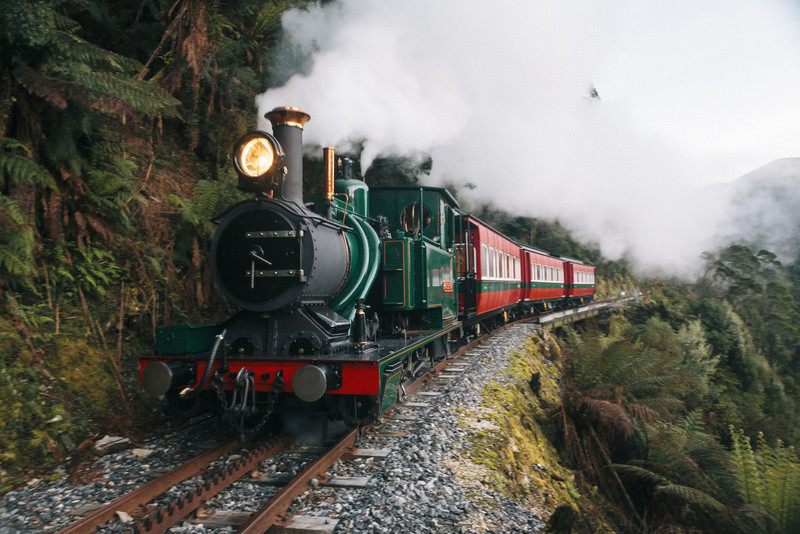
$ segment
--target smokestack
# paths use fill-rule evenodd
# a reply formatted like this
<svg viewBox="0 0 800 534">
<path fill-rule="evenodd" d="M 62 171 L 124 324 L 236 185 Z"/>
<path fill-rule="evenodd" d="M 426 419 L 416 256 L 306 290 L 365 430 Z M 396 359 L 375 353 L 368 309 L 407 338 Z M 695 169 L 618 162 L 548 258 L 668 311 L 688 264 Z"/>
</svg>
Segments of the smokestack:
<svg viewBox="0 0 800 534">
<path fill-rule="evenodd" d="M 287 168 L 287 173 L 279 195 L 285 200 L 294 202 L 301 207 L 303 203 L 303 155 L 302 132 L 304 124 L 310 119 L 310 115 L 294 107 L 279 107 L 264 115 L 272 123 L 273 133 L 281 145 L 285 154 L 284 162 Z"/>
</svg>

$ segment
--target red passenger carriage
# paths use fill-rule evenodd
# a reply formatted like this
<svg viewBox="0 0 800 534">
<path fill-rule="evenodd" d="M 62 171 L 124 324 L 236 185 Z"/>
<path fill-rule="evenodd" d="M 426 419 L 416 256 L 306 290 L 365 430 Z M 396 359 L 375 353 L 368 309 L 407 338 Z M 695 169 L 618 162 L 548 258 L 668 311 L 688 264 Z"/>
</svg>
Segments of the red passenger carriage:
<svg viewBox="0 0 800 534">
<path fill-rule="evenodd" d="M 566 296 L 565 285 L 565 261 L 559 258 L 553 257 L 542 251 L 527 247 L 522 247 L 524 282 L 523 300 L 527 302 L 531 301 L 549 303 L 559 302 Z"/>
<path fill-rule="evenodd" d="M 584 264 L 577 260 L 569 259 L 565 259 L 566 275 L 566 298 L 571 303 L 573 302 L 580 303 L 591 300 L 595 291 L 595 267 Z"/>
</svg>

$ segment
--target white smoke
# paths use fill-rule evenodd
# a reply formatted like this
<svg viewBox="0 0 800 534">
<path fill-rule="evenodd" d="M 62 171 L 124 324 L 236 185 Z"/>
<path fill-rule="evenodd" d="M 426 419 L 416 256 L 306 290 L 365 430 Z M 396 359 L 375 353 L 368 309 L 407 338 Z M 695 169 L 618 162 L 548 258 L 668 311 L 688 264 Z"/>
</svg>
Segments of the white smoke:
<svg viewBox="0 0 800 534">
<path fill-rule="evenodd" d="M 711 246 L 724 202 L 706 198 L 699 206 L 690 193 L 692 186 L 724 178 L 730 180 L 764 162 L 744 160 L 739 149 L 750 137 L 715 145 L 711 159 L 696 144 L 688 147 L 667 126 L 673 118 L 686 115 L 687 139 L 721 137 L 713 127 L 703 130 L 686 108 L 691 93 L 701 100 L 717 94 L 729 80 L 720 70 L 715 80 L 683 79 L 680 64 L 690 65 L 702 74 L 704 63 L 697 58 L 721 49 L 717 39 L 731 32 L 747 42 L 758 42 L 762 35 L 775 39 L 775 23 L 785 18 L 786 2 L 771 0 L 758 4 L 757 16 L 747 0 L 710 1 L 703 12 L 689 0 L 669 4 L 631 1 L 595 2 L 589 0 L 524 2 L 504 0 L 494 2 L 410 0 L 389 3 L 363 0 L 348 0 L 285 14 L 283 25 L 295 43 L 315 53 L 309 75 L 296 75 L 285 85 L 258 97 L 260 115 L 278 105 L 298 106 L 313 116 L 304 138 L 325 146 L 365 140 L 362 169 L 380 154 L 431 153 L 433 160 L 431 184 L 473 182 L 478 188 L 468 194 L 476 200 L 486 199 L 513 213 L 559 218 L 583 237 L 596 241 L 609 258 L 631 253 L 642 267 L 689 273 L 701 251 Z M 663 106 L 642 107 L 650 93 L 664 97 Z M 754 53 L 751 61 L 727 67 L 752 70 L 761 58 Z M 679 107 L 670 112 L 669 89 L 673 85 Z M 692 23 L 682 41 L 677 27 Z M 781 129 L 799 133 L 797 119 L 790 129 L 784 121 Z M 800 80 L 785 89 L 800 95 Z M 646 29 L 661 28 L 663 35 L 646 35 Z M 724 24 L 714 28 L 714 9 Z M 728 176 L 737 165 L 753 165 Z M 601 99 L 588 96 L 594 84 Z M 727 101 L 721 93 L 716 102 L 723 107 Z M 764 152 L 753 149 L 753 157 L 764 157 Z M 726 158 L 725 150 L 739 154 Z"/>
</svg>

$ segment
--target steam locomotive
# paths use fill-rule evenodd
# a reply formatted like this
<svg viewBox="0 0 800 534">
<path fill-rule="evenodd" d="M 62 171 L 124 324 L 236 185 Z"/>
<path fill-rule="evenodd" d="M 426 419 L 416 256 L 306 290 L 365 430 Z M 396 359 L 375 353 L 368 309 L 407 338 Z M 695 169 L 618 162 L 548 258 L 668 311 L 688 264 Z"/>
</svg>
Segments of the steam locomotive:
<svg viewBox="0 0 800 534">
<path fill-rule="evenodd" d="M 233 157 L 241 190 L 253 195 L 219 215 L 210 253 L 213 278 L 224 296 L 241 310 L 223 322 L 162 327 L 156 333 L 156 353 L 140 359 L 140 384 L 149 395 L 166 398 L 174 408 L 185 409 L 210 404 L 242 433 L 259 428 L 273 412 L 306 410 L 354 426 L 369 424 L 404 394 L 403 383 L 447 356 L 470 336 L 525 315 L 579 304 L 592 299 L 595 286 L 594 267 L 514 242 L 462 209 L 447 189 L 423 186 L 372 186 L 354 177 L 349 159 L 336 164 L 333 148 L 324 148 L 324 193 L 303 198 L 302 131 L 310 116 L 297 108 L 282 107 L 266 114 L 274 134 L 258 131 L 246 135 L 235 145 Z"/>
</svg>

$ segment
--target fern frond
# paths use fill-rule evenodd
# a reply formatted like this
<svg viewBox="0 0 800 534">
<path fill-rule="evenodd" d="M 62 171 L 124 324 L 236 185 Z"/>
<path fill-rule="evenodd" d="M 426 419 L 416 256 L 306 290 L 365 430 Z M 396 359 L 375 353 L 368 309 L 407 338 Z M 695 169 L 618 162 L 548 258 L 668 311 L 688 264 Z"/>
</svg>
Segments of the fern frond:
<svg viewBox="0 0 800 534">
<path fill-rule="evenodd" d="M 701 512 L 709 515 L 726 510 L 726 506 L 710 495 L 704 492 L 692 487 L 675 484 L 666 484 L 655 489 L 654 496 L 662 498 L 676 504 L 686 504 L 698 507 Z"/>
<path fill-rule="evenodd" d="M 628 405 L 628 409 L 631 411 L 634 416 L 643 421 L 647 423 L 651 424 L 657 419 L 660 414 L 655 410 L 649 407 L 639 404 L 633 403 Z"/>
<path fill-rule="evenodd" d="M 63 92 L 62 88 L 58 87 L 54 80 L 25 65 L 20 65 L 13 69 L 12 74 L 17 82 L 27 90 L 31 94 L 43 99 L 50 104 L 59 109 L 66 109 L 67 105 L 67 100 Z"/>
<path fill-rule="evenodd" d="M 35 233 L 24 212 L 13 200 L 0 194 L 0 279 L 9 280 L 12 285 L 21 285 L 36 292 L 36 285 L 34 281 L 37 271 L 34 255 L 35 247 Z"/>
<path fill-rule="evenodd" d="M 643 485 L 652 489 L 661 486 L 665 486 L 671 484 L 670 480 L 646 468 L 630 464 L 613 464 L 612 466 L 623 481 L 628 481 Z"/>
<path fill-rule="evenodd" d="M 72 19 L 56 11 L 53 11 L 53 27 L 57 30 L 70 33 L 78 31 L 80 29 L 80 25 Z"/>
<path fill-rule="evenodd" d="M 745 436 L 742 430 L 735 431 L 730 427 L 732 441 L 731 448 L 733 456 L 738 485 L 740 494 L 745 501 L 761 506 L 764 501 L 764 490 L 755 455 L 750 443 L 749 437 Z"/>
<path fill-rule="evenodd" d="M 17 153 L 6 151 L 0 151 L 0 183 L 5 184 L 18 184 L 23 183 L 34 184 L 53 189 L 57 187 L 55 180 L 45 168 L 39 165 L 27 157 Z M 2 138 L 5 145 L 13 148 L 17 148 L 22 145 L 18 141 L 7 138 Z"/>
<path fill-rule="evenodd" d="M 633 429 L 633 425 L 624 408 L 617 404 L 604 400 L 588 398 L 584 400 L 580 410 L 590 416 L 593 420 L 601 425 L 609 427 L 615 430 L 622 438 L 627 440 L 630 436 Z"/>
</svg>

